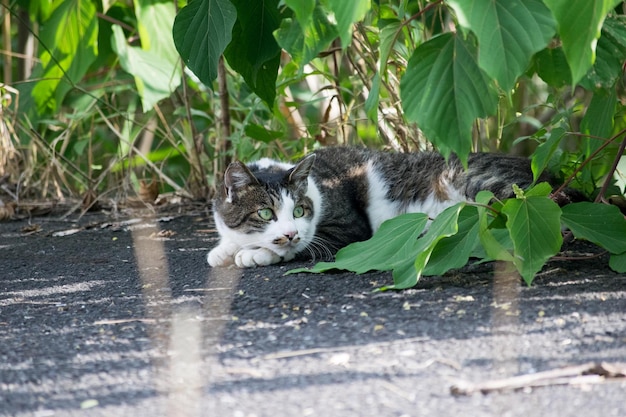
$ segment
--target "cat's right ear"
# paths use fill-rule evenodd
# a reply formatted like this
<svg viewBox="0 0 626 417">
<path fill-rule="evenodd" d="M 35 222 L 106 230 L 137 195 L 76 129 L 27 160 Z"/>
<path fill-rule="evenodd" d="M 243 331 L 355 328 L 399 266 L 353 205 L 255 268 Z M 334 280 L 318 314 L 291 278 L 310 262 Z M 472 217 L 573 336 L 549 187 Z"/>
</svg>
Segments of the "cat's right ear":
<svg viewBox="0 0 626 417">
<path fill-rule="evenodd" d="M 244 187 L 251 184 L 258 183 L 258 181 L 246 166 L 241 161 L 236 161 L 229 164 L 224 175 L 224 191 L 227 197 L 227 202 L 232 202 L 233 198 L 236 197 L 238 191 Z"/>
</svg>

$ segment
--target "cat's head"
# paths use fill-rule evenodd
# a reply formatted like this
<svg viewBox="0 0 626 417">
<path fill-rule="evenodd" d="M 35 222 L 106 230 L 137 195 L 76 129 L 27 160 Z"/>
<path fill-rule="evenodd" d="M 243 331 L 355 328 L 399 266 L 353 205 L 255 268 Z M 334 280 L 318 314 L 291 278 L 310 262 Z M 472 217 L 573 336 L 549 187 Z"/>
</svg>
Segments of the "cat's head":
<svg viewBox="0 0 626 417">
<path fill-rule="evenodd" d="M 221 236 L 243 248 L 266 248 L 283 257 L 289 258 L 301 251 L 310 243 L 314 235 L 317 216 L 316 211 L 320 206 L 311 199 L 309 174 L 315 160 L 315 155 L 310 155 L 294 166 L 273 161 L 265 160 L 247 166 L 238 161 L 231 163 L 225 171 L 223 183 L 219 188 L 214 204 L 214 209 L 216 224 Z"/>
</svg>

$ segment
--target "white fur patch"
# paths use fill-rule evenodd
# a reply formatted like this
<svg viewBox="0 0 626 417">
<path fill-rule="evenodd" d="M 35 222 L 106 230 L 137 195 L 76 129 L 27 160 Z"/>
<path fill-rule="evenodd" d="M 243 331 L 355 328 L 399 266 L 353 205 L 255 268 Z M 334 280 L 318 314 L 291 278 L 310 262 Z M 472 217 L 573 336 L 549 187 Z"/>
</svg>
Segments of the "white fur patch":
<svg viewBox="0 0 626 417">
<path fill-rule="evenodd" d="M 321 218 L 324 209 L 325 209 L 321 193 L 314 179 L 309 175 L 307 182 L 308 182 L 308 186 L 306 194 L 313 203 L 313 216 L 310 221 L 309 229 L 303 234 L 303 240 L 307 240 L 307 244 L 311 242 L 314 236 L 316 230 Z"/>
<path fill-rule="evenodd" d="M 383 222 L 400 214 L 400 204 L 396 202 L 390 201 L 387 197 L 388 187 L 383 177 L 370 160 L 367 166 L 368 194 L 368 206 L 366 210 L 372 231 L 376 231 Z"/>
<path fill-rule="evenodd" d="M 408 213 L 426 213 L 432 220 L 447 208 L 452 206 L 460 202 L 468 201 L 468 199 L 457 189 L 450 184 L 446 178 L 441 178 L 441 185 L 443 186 L 445 194 L 448 196 L 448 200 L 441 200 L 436 197 L 435 193 L 431 193 L 424 201 L 411 203 L 407 208 L 405 212 Z"/>
<path fill-rule="evenodd" d="M 268 169 L 272 167 L 278 167 L 286 171 L 294 167 L 294 165 L 292 164 L 274 160 L 269 158 L 263 158 L 253 163 L 253 165 L 257 165 L 258 169 L 264 170 L 262 169 Z"/>
<path fill-rule="evenodd" d="M 370 162 L 367 169 L 368 187 L 368 205 L 367 212 L 371 227 L 374 232 L 378 229 L 383 222 L 401 214 L 410 213 L 423 213 L 428 215 L 432 220 L 447 208 L 460 202 L 467 200 L 460 191 L 455 188 L 444 178 L 441 180 L 446 195 L 450 198 L 446 200 L 442 200 L 438 199 L 433 191 L 425 200 L 414 202 L 403 208 L 401 203 L 389 200 L 387 196 L 389 188 L 383 177 L 374 164 Z"/>
</svg>

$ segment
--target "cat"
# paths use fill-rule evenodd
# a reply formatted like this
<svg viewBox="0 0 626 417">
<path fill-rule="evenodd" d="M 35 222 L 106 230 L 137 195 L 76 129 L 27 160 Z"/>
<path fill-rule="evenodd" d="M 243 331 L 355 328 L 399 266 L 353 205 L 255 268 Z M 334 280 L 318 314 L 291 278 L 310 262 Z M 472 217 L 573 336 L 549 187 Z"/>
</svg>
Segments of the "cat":
<svg viewBox="0 0 626 417">
<path fill-rule="evenodd" d="M 385 152 L 356 147 L 330 147 L 317 150 L 293 165 L 264 158 L 247 166 L 237 160 L 228 166 L 213 202 L 214 218 L 221 242 L 206 257 L 212 267 L 235 265 L 242 268 L 269 265 L 294 259 L 298 255 L 310 255 L 314 258 L 332 258 L 337 251 L 348 244 L 369 239 L 383 222 L 400 214 L 418 212 L 427 214 L 431 220 L 448 207 L 460 202 L 473 200 L 480 190 L 489 190 L 499 199 L 514 197 L 513 184 L 525 189 L 534 182 L 530 162 L 527 158 L 490 153 L 477 153 L 469 155 L 467 171 L 455 154 L 446 161 L 442 155 L 434 152 L 406 153 Z M 562 205 L 570 201 L 569 195 L 561 195 L 557 201 Z M 546 173 L 538 181 L 552 180 Z"/>
</svg>

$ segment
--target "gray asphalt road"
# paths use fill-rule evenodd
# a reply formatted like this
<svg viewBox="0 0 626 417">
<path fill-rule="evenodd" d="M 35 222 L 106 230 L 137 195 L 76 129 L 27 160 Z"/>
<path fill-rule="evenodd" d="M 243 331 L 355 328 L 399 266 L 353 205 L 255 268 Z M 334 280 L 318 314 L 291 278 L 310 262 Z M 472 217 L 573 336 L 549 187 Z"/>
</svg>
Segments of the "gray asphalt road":
<svg viewBox="0 0 626 417">
<path fill-rule="evenodd" d="M 41 218 L 32 221 L 42 227 L 35 234 L 25 229 L 26 221 L 0 223 L 0 416 L 273 416 L 626 416 L 626 380 L 588 376 L 549 381 L 548 386 L 470 395 L 452 395 L 451 388 L 593 362 L 626 363 L 626 276 L 610 272 L 604 259 L 551 262 L 530 289 L 494 265 L 474 266 L 444 277 L 426 277 L 415 289 L 399 292 L 373 293 L 374 288 L 391 282 L 388 274 L 376 273 L 359 276 L 344 274 L 282 276 L 286 269 L 304 264 L 246 270 L 212 270 L 204 263 L 207 250 L 217 241 L 206 214 L 116 224 L 90 216 L 76 224 Z M 570 250 L 579 255 L 592 248 L 576 244 Z"/>
</svg>

